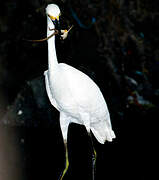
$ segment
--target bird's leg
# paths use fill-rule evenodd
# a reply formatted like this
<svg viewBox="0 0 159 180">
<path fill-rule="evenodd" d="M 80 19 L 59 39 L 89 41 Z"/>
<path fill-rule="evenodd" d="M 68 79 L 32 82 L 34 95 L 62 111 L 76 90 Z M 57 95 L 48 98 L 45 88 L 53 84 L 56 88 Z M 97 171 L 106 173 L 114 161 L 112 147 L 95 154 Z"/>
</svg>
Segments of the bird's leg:
<svg viewBox="0 0 159 180">
<path fill-rule="evenodd" d="M 64 140 L 65 152 L 65 168 L 62 173 L 59 179 L 60 180 L 62 180 L 68 169 L 69 165 L 68 152 L 67 143 L 68 142 Z"/>
<path fill-rule="evenodd" d="M 94 146 L 92 137 L 91 132 L 87 133 L 89 134 L 91 144 L 92 150 L 92 180 L 96 179 L 95 178 L 96 162 L 97 154 L 95 149 Z"/>
<path fill-rule="evenodd" d="M 62 173 L 59 179 L 60 180 L 62 180 L 68 169 L 69 165 L 68 153 L 67 140 L 67 135 L 68 131 L 69 121 L 66 115 L 62 112 L 60 114 L 60 125 L 63 137 L 64 142 L 65 154 L 65 168 Z"/>
</svg>

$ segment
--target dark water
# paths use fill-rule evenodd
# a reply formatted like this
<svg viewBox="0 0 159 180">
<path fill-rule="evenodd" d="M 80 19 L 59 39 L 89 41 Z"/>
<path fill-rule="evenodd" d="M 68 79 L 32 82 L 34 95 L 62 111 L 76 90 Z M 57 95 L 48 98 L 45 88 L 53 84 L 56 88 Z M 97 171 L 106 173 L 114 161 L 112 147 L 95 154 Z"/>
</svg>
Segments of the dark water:
<svg viewBox="0 0 159 180">
<path fill-rule="evenodd" d="M 21 158 L 19 163 L 17 164 L 22 172 L 22 180 L 47 179 L 57 180 L 61 172 L 64 167 L 64 148 L 61 133 L 58 127 L 45 128 L 41 128 L 5 127 L 4 131 L 8 133 L 10 137 L 10 141 L 14 141 L 14 145 L 18 151 Z M 118 137 L 114 142 L 110 143 L 106 142 L 105 145 L 100 145 L 94 138 L 94 144 L 97 152 L 96 175 L 96 180 L 105 179 L 112 179 L 114 180 L 119 178 L 124 180 L 135 179 L 146 179 L 149 174 L 153 175 L 150 170 L 150 160 L 154 156 L 150 156 L 148 146 L 150 146 L 150 142 L 146 142 L 140 137 L 136 137 L 140 134 L 131 134 L 131 128 L 129 128 L 129 131 L 123 128 L 122 133 L 118 131 L 116 135 Z M 68 142 L 70 164 L 69 169 L 64 179 L 74 179 L 91 180 L 91 148 L 88 143 L 89 139 L 86 132 L 85 128 L 82 126 L 72 124 L 69 129 Z M 140 133 L 139 132 L 136 128 L 136 133 Z"/>
</svg>

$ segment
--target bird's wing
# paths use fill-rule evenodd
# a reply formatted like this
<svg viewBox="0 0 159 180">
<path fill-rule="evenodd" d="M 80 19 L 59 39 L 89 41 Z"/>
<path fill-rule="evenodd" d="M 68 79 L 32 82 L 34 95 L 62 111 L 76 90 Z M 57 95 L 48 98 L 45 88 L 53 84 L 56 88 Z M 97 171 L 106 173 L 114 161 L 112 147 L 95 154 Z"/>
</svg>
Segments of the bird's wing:
<svg viewBox="0 0 159 180">
<path fill-rule="evenodd" d="M 112 139 L 116 137 L 112 129 L 109 112 L 104 98 L 100 90 L 93 80 L 88 77 L 87 75 L 80 71 L 66 64 L 61 63 L 63 64 L 60 64 L 60 67 L 67 83 L 68 88 L 71 93 L 72 98 L 76 101 L 79 109 L 78 110 L 78 114 L 83 115 L 83 113 L 89 114 L 88 115 L 90 123 L 90 127 L 93 133 L 100 143 L 104 143 L 106 141 L 104 140 L 112 141 Z M 82 117 L 81 121 L 85 120 Z M 80 118 L 78 120 L 80 123 Z"/>
<path fill-rule="evenodd" d="M 67 81 L 67 86 L 69 86 L 69 90 L 71 91 L 72 98 L 73 97 L 79 105 L 85 109 L 89 108 L 88 109 L 94 112 L 98 109 L 103 109 L 108 111 L 107 108 L 106 103 L 102 94 L 99 88 L 92 79 L 82 72 L 74 68 L 73 67 L 63 63 L 61 63 L 60 66 L 61 70 L 62 68 L 62 72 L 64 75 L 65 81 Z M 99 115 L 99 112 L 98 113 Z"/>
</svg>

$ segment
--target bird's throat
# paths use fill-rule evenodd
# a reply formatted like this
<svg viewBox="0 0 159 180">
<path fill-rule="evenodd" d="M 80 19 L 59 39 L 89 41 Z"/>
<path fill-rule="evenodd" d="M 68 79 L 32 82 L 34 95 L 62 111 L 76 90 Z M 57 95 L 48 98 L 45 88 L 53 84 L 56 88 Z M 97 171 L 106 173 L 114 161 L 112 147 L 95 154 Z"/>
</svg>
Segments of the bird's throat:
<svg viewBox="0 0 159 180">
<path fill-rule="evenodd" d="M 52 36 L 52 37 L 48 39 L 48 69 L 50 73 L 54 73 L 57 69 L 58 68 L 58 64 L 56 52 L 55 41 L 55 36 Z M 53 32 L 54 34 L 54 30 L 50 30 L 53 29 L 55 28 L 52 22 L 50 22 L 49 18 L 48 20 L 47 33 L 47 37 L 49 37 Z"/>
</svg>

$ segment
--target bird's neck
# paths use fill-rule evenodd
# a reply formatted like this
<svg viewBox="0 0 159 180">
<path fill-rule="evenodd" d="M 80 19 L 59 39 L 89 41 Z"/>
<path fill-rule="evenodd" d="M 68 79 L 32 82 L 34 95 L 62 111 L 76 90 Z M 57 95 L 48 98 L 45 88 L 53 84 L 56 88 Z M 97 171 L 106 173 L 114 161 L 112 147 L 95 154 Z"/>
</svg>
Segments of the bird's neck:
<svg viewBox="0 0 159 180">
<path fill-rule="evenodd" d="M 54 73 L 58 68 L 58 64 L 56 52 L 55 41 L 55 34 L 54 36 L 48 39 L 48 69 L 50 73 Z M 55 27 L 51 21 L 49 17 L 48 16 L 47 23 L 47 37 L 54 33 L 54 30 L 50 30 L 50 29 L 54 29 Z"/>
</svg>

